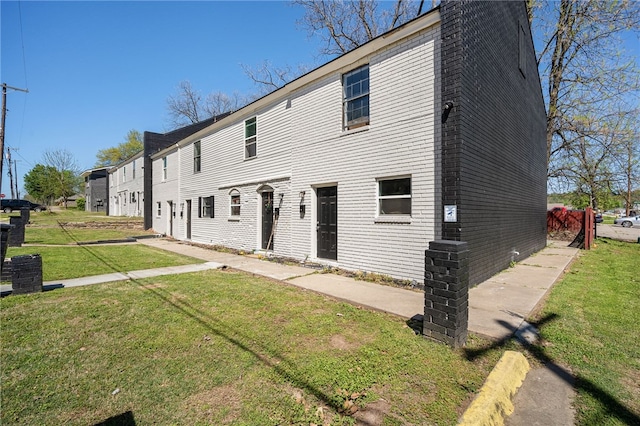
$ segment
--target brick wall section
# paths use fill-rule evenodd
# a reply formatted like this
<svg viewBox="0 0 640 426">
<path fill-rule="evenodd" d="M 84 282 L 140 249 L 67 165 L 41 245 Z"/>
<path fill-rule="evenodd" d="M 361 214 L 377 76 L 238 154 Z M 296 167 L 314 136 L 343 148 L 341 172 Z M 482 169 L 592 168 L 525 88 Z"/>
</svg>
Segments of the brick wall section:
<svg viewBox="0 0 640 426">
<path fill-rule="evenodd" d="M 457 205 L 457 223 L 442 223 L 442 239 L 468 242 L 470 251 L 470 285 L 476 285 L 509 266 L 510 261 L 524 259 L 546 245 L 546 173 L 545 110 L 528 20 L 524 1 L 493 2 L 461 0 L 441 2 L 442 80 L 442 102 L 452 101 L 454 106 L 442 128 L 442 187 L 443 205 Z M 523 70 L 519 65 L 519 31 L 524 33 Z"/>
<path fill-rule="evenodd" d="M 456 347 L 461 347 L 466 343 L 468 324 L 469 256 L 468 246 L 466 242 L 437 240 L 429 242 L 429 248 L 425 254 L 425 304 L 423 326 L 423 335 Z"/>
<path fill-rule="evenodd" d="M 8 238 L 8 247 L 21 247 L 25 240 L 25 224 L 23 221 L 21 216 L 10 216 L 10 225 L 13 225 Z"/>
<path fill-rule="evenodd" d="M 30 221 L 30 209 L 28 208 L 21 208 L 20 213 L 22 220 L 25 225 L 26 226 Z"/>
<path fill-rule="evenodd" d="M 38 254 L 31 255 L 26 255 L 14 256 L 11 258 L 12 270 L 12 290 L 13 294 L 23 294 L 37 292 L 41 292 L 43 287 L 42 262 L 42 257 Z"/>
</svg>

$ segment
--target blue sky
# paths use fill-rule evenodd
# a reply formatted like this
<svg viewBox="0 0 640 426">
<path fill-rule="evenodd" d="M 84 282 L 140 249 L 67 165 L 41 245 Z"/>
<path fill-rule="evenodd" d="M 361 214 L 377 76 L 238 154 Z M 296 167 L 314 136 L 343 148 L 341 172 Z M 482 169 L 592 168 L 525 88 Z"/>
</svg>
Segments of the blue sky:
<svg viewBox="0 0 640 426">
<path fill-rule="evenodd" d="M 208 1 L 182 2 L 168 1 L 44 2 L 3 0 L 0 4 L 1 20 L 1 82 L 20 88 L 29 88 L 29 94 L 8 90 L 5 147 L 12 147 L 12 159 L 17 160 L 19 192 L 24 195 L 23 176 L 38 163 L 42 163 L 42 153 L 64 148 L 73 154 L 81 170 L 94 167 L 98 150 L 115 146 L 124 141 L 129 130 L 164 132 L 170 129 L 166 101 L 180 81 L 187 80 L 204 95 L 216 91 L 248 95 L 258 90 L 243 71 L 240 64 L 255 66 L 266 60 L 277 66 L 305 64 L 315 66 L 327 61 L 317 56 L 318 46 L 295 22 L 302 17 L 302 10 L 283 1 Z M 5 163 L 2 180 L 2 193 L 11 196 Z"/>
</svg>

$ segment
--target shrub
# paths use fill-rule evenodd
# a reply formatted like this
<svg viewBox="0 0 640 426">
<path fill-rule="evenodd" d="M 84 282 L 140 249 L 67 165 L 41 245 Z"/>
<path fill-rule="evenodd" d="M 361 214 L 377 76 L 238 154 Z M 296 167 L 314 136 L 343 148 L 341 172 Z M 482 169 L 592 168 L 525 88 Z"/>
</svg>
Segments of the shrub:
<svg viewBox="0 0 640 426">
<path fill-rule="evenodd" d="M 85 209 L 86 202 L 85 198 L 78 198 L 76 202 L 76 208 L 79 210 L 84 211 Z"/>
</svg>

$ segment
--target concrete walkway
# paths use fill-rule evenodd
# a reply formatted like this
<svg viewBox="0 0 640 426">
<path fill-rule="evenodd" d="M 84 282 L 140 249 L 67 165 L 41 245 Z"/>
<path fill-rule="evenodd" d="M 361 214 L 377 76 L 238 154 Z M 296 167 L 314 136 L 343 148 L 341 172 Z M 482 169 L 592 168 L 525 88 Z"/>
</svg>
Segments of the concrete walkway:
<svg viewBox="0 0 640 426">
<path fill-rule="evenodd" d="M 469 331 L 496 339 L 509 338 L 523 323 L 524 319 L 533 311 L 549 289 L 565 270 L 579 250 L 567 246 L 564 242 L 548 242 L 547 247 L 534 255 L 520 262 L 514 267 L 500 273 L 470 290 L 469 295 Z M 164 239 L 149 239 L 139 241 L 150 246 L 226 265 L 233 268 L 279 280 L 283 280 L 296 286 L 320 293 L 361 306 L 410 318 L 424 313 L 424 292 L 375 284 L 335 274 L 319 274 L 315 270 L 299 266 L 285 265 L 258 259 L 253 257 L 222 253 L 180 242 Z"/>
</svg>

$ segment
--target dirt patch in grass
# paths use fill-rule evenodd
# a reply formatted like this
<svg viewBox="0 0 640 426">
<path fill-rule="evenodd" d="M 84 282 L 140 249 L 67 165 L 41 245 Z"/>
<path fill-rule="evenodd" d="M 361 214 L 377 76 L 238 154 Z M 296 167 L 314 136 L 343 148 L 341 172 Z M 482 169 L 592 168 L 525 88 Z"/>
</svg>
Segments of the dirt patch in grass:
<svg viewBox="0 0 640 426">
<path fill-rule="evenodd" d="M 383 399 L 368 403 L 365 407 L 359 409 L 353 416 L 356 421 L 356 425 L 361 426 L 378 426 L 383 425 L 385 418 L 389 413 L 392 405 L 387 401 Z"/>
<path fill-rule="evenodd" d="M 340 334 L 331 336 L 330 341 L 330 345 L 333 349 L 344 350 L 351 350 L 356 349 L 362 345 L 362 343 L 350 341 L 344 336 Z"/>
<path fill-rule="evenodd" d="M 187 398 L 183 405 L 185 409 L 193 414 L 193 419 L 196 422 L 206 422 L 212 424 L 230 424 L 239 416 L 241 408 L 241 395 L 238 382 L 224 385 L 223 385 L 198 393 Z"/>
</svg>

